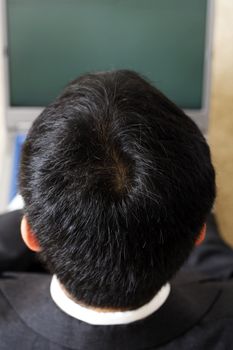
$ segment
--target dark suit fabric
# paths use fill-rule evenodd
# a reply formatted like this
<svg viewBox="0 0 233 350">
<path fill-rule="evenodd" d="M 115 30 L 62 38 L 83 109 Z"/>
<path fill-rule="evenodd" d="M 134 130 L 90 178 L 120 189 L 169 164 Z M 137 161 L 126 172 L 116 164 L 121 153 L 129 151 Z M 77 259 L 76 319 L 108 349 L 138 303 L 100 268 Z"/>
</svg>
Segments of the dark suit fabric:
<svg viewBox="0 0 233 350">
<path fill-rule="evenodd" d="M 183 273 L 178 275 L 172 283 L 171 292 L 166 302 L 157 312 L 142 320 L 126 325 L 104 326 L 93 326 L 68 316 L 57 307 L 51 298 L 49 291 L 51 276 L 44 274 L 26 274 L 4 273 L 0 278 L 0 350 L 27 350 L 31 349 L 44 350 L 78 349 L 83 350 L 106 350 L 157 349 L 169 350 L 174 349 L 219 350 L 232 349 L 233 339 L 233 282 L 219 282 L 211 280 L 204 276 L 188 276 Z"/>
<path fill-rule="evenodd" d="M 213 216 L 209 217 L 207 224 L 207 237 L 205 243 L 194 250 L 189 259 L 180 272 L 172 282 L 171 292 L 165 304 L 155 313 L 144 319 L 127 325 L 107 326 L 93 326 L 68 316 L 59 309 L 52 300 L 49 292 L 51 276 L 43 273 L 19 273 L 18 271 L 44 272 L 43 268 L 37 261 L 35 256 L 23 245 L 19 231 L 19 224 L 22 215 L 22 211 L 17 211 L 0 216 L 0 350 L 61 350 L 65 349 L 92 350 L 133 350 L 140 349 L 151 350 L 156 349 L 171 350 L 176 349 L 183 350 L 233 350 L 233 250 L 224 243 L 220 236 Z"/>
</svg>

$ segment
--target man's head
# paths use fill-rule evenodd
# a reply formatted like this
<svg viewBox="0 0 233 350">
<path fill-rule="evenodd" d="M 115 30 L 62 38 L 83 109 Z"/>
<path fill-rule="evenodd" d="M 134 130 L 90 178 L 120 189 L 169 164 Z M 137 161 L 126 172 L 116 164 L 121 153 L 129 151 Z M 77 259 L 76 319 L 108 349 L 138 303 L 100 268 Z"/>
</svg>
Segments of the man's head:
<svg viewBox="0 0 233 350">
<path fill-rule="evenodd" d="M 206 217 L 210 211 L 215 197 L 215 175 L 211 162 L 209 149 L 203 136 L 197 127 L 183 112 L 156 89 L 134 72 L 122 70 L 85 75 L 72 82 L 56 100 L 42 112 L 32 125 L 23 148 L 20 175 L 20 187 L 25 203 L 25 211 L 26 219 L 24 223 L 35 238 L 35 246 L 40 247 L 40 253 L 51 272 L 56 274 L 68 292 L 78 301 L 95 307 L 136 308 L 150 300 L 154 295 L 177 271 L 187 258 L 203 230 Z"/>
</svg>

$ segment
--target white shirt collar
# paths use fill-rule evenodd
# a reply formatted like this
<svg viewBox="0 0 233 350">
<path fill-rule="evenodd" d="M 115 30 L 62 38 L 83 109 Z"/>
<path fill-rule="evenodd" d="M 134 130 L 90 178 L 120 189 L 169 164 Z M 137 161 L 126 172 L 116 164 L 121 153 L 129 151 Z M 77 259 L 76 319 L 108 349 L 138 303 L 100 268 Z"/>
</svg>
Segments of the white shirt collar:
<svg viewBox="0 0 233 350">
<path fill-rule="evenodd" d="M 124 311 L 110 312 L 99 312 L 89 308 L 80 305 L 69 298 L 62 288 L 56 276 L 54 275 L 51 282 L 50 289 L 51 296 L 53 300 L 60 309 L 68 315 L 77 319 L 93 325 L 110 325 L 125 324 L 129 323 L 134 322 L 147 317 L 156 311 L 164 304 L 168 297 L 170 292 L 170 284 L 168 283 L 161 288 L 151 301 L 135 310 Z"/>
</svg>

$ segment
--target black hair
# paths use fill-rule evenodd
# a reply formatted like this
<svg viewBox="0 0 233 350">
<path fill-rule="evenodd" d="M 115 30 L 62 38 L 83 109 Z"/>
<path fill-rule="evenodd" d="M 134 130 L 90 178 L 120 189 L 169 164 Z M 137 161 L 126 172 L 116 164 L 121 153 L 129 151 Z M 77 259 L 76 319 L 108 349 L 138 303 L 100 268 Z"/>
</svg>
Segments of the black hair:
<svg viewBox="0 0 233 350">
<path fill-rule="evenodd" d="M 173 277 L 189 255 L 215 199 L 215 174 L 211 161 L 209 148 L 205 139 L 196 125 L 185 113 L 136 72 L 123 70 L 85 74 L 70 83 L 59 97 L 40 114 L 30 129 L 23 147 L 20 175 L 20 187 L 25 203 L 25 214 L 42 248 L 42 257 L 51 272 L 55 273 L 68 292 L 78 301 L 91 306 L 134 309 L 149 301 L 164 284 Z"/>
</svg>

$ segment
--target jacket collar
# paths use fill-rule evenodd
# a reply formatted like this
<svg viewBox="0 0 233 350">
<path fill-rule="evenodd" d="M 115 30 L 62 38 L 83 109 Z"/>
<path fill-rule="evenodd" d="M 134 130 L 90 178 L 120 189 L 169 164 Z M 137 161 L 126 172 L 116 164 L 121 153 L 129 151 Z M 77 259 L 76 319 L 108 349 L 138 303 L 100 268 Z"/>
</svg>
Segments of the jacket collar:
<svg viewBox="0 0 233 350">
<path fill-rule="evenodd" d="M 100 350 L 119 349 L 123 350 L 147 348 L 159 346 L 169 342 L 188 331 L 198 323 L 212 307 L 219 295 L 219 291 L 203 283 L 193 282 L 182 284 L 182 277 L 177 284 L 172 282 L 171 292 L 166 302 L 161 308 L 146 318 L 129 324 L 101 326 L 91 325 L 73 318 L 61 311 L 55 304 L 51 298 L 49 292 L 51 276 L 30 274 L 25 275 L 21 274 L 19 275 L 10 274 L 9 279 L 5 278 L 2 289 L 3 293 L 19 316 L 33 331 L 56 344 L 73 349 L 77 349 L 87 350 L 91 349 Z"/>
</svg>

